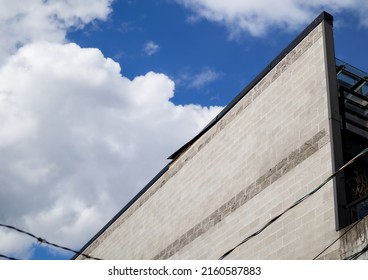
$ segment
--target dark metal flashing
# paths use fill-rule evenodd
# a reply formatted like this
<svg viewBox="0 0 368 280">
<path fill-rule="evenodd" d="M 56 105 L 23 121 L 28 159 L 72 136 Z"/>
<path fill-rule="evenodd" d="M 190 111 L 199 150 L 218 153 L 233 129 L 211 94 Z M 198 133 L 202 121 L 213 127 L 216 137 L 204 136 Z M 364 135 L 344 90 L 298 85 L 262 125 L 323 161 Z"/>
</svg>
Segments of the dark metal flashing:
<svg viewBox="0 0 368 280">
<path fill-rule="evenodd" d="M 124 208 L 119 211 L 106 225 L 81 248 L 80 252 L 84 252 L 97 238 L 115 222 L 127 209 L 131 207 L 131 205 L 135 203 L 161 176 L 166 173 L 169 168 L 169 164 L 168 164 L 146 185 L 143 189 L 126 204 Z M 70 259 L 75 259 L 81 254 L 76 254 Z"/>
<path fill-rule="evenodd" d="M 334 46 L 332 25 L 327 23 L 323 25 L 325 36 L 325 61 L 326 69 L 327 91 L 327 95 L 329 107 L 328 107 L 330 130 L 330 137 L 332 160 L 332 171 L 334 172 L 340 168 L 344 164 L 343 153 L 343 147 L 341 129 L 341 119 L 337 78 L 337 74 L 340 70 L 340 68 L 336 68 L 336 63 Z M 340 172 L 333 180 L 334 198 L 335 224 L 335 229 L 339 230 L 343 228 L 347 225 L 348 217 L 347 209 L 343 207 L 346 203 L 346 199 L 344 181 L 344 172 Z"/>
<path fill-rule="evenodd" d="M 320 15 L 303 30 L 277 57 L 255 78 L 211 121 L 202 131 L 168 158 L 169 159 L 175 160 L 203 135 L 221 119 L 263 78 L 294 48 L 315 28 L 323 21 L 325 21 L 332 26 L 333 18 L 329 13 L 323 11 Z M 134 198 L 130 200 L 126 206 L 122 209 L 95 235 L 81 248 L 80 252 L 83 252 L 101 235 L 129 208 L 162 176 L 168 171 L 171 162 L 167 165 L 144 187 Z M 76 254 L 70 259 L 75 260 L 80 254 Z"/>
<path fill-rule="evenodd" d="M 293 49 L 316 27 L 323 21 L 328 22 L 332 27 L 333 21 L 333 16 L 328 13 L 324 11 L 301 32 L 277 57 L 255 78 L 216 116 L 202 131 L 191 140 L 183 146 L 168 158 L 174 160 L 178 157 L 191 145 L 196 141 L 212 127 L 225 115 L 262 79 Z"/>
</svg>

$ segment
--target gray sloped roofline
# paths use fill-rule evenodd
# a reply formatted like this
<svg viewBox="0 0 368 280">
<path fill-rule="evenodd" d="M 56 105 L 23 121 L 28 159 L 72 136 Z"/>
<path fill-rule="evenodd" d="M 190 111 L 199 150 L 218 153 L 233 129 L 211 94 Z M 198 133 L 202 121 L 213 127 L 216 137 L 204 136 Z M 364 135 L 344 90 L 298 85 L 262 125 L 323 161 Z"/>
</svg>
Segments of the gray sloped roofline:
<svg viewBox="0 0 368 280">
<path fill-rule="evenodd" d="M 198 134 L 169 157 L 172 161 L 176 160 L 190 146 L 195 142 L 221 119 L 264 77 L 294 48 L 315 28 L 323 21 L 326 21 L 332 25 L 333 20 L 333 16 L 327 12 L 323 11 L 284 49 L 281 52 L 271 63 L 267 65 L 263 71 L 258 75 L 235 97 L 213 120 Z M 169 163 L 135 196 L 98 232 L 81 248 L 80 252 L 83 252 L 104 232 L 133 204 L 169 169 L 170 163 Z M 71 259 L 76 259 L 80 254 L 75 254 Z"/>
</svg>

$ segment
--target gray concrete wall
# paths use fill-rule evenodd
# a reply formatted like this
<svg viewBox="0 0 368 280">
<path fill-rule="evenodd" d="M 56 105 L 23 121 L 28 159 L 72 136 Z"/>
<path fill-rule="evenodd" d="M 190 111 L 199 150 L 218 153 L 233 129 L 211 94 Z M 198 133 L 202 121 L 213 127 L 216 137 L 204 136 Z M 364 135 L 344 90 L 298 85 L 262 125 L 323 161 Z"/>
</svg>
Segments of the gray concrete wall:
<svg viewBox="0 0 368 280">
<path fill-rule="evenodd" d="M 343 230 L 340 234 L 342 236 L 341 241 L 339 254 L 343 260 L 344 259 L 347 258 L 358 252 L 362 250 L 367 247 L 368 241 L 368 215 L 366 217 L 359 221 L 350 225 Z M 358 259 L 368 259 L 368 252 L 363 253 Z"/>
<path fill-rule="evenodd" d="M 324 30 L 322 22 L 281 61 L 217 123 L 188 149 L 170 166 L 169 170 L 122 215 L 86 249 L 85 253 L 107 259 L 217 259 L 224 253 L 317 186 L 332 173 L 332 163 L 327 91 Z M 289 212 L 258 236 L 236 249 L 228 258 L 233 259 L 312 259 L 340 235 L 335 230 L 335 223 L 332 181 L 317 193 Z M 335 256 L 330 252 L 337 252 L 340 246 L 339 241 L 320 257 Z"/>
</svg>

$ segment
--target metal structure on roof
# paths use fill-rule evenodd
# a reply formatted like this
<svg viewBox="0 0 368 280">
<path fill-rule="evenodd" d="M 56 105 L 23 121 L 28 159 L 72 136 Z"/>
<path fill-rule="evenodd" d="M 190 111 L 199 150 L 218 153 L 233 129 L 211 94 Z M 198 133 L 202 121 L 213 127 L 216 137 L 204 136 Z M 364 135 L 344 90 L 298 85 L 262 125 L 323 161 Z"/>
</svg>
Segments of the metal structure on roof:
<svg viewBox="0 0 368 280">
<path fill-rule="evenodd" d="M 342 118 L 343 129 L 346 129 L 363 137 L 368 138 L 368 74 L 336 58 L 337 79 L 338 79 L 340 90 L 340 107 Z"/>
<path fill-rule="evenodd" d="M 344 158 L 345 162 L 349 160 L 356 152 L 359 149 L 367 146 L 368 140 L 368 73 L 362 71 L 336 58 L 336 70 L 339 89 L 339 96 L 342 138 Z M 361 159 L 353 166 L 346 170 L 344 176 L 346 196 L 345 208 L 348 209 L 350 222 L 358 220 L 362 218 L 368 214 L 368 158 L 366 157 Z"/>
</svg>

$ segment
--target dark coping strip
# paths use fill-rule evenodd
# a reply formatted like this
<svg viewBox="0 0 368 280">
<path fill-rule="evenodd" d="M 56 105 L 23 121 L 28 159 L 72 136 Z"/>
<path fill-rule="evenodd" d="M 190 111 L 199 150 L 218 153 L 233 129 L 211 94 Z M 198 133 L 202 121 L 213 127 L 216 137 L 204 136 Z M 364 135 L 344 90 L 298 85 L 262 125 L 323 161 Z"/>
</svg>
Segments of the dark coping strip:
<svg viewBox="0 0 368 280">
<path fill-rule="evenodd" d="M 328 12 L 322 12 L 318 17 L 295 38 L 261 73 L 232 100 L 215 118 L 196 136 L 172 155 L 168 158 L 174 160 L 166 166 L 123 208 L 96 234 L 79 250 L 84 253 L 87 249 L 91 250 L 90 246 L 112 225 L 113 225 L 120 216 L 124 213 L 144 194 L 149 190 L 154 183 L 159 179 L 169 170 L 170 164 L 174 161 L 190 146 L 207 132 L 212 127 L 218 122 L 258 83 L 284 58 L 316 27 L 323 21 L 326 20 L 332 24 L 333 17 Z M 70 259 L 76 259 L 80 256 L 76 254 Z"/>
<path fill-rule="evenodd" d="M 167 164 L 146 186 L 135 196 L 125 205 L 125 207 L 120 210 L 103 228 L 97 233 L 81 248 L 80 252 L 86 252 L 86 251 L 91 245 L 93 243 L 111 226 L 117 221 L 119 217 L 129 209 L 146 191 L 160 178 L 166 173 L 169 168 L 169 164 Z M 81 260 L 85 258 L 79 254 L 75 254 L 71 259 L 74 260 L 78 258 L 79 257 L 81 257 Z"/>
<path fill-rule="evenodd" d="M 314 29 L 324 20 L 329 21 L 332 26 L 333 16 L 326 12 L 324 10 L 320 15 L 301 32 L 281 53 L 255 78 L 219 113 L 202 131 L 191 140 L 174 153 L 168 159 L 175 159 L 180 156 L 183 152 L 206 132 L 218 122 L 233 107 L 257 84 L 287 55 Z"/>
<path fill-rule="evenodd" d="M 323 139 L 326 135 L 326 130 L 320 131 L 307 141 L 300 147 L 292 152 L 252 183 L 229 200 L 207 217 L 185 233 L 159 253 L 152 259 L 168 259 L 177 252 L 220 222 L 273 183 L 312 155 L 327 143 Z"/>
</svg>

